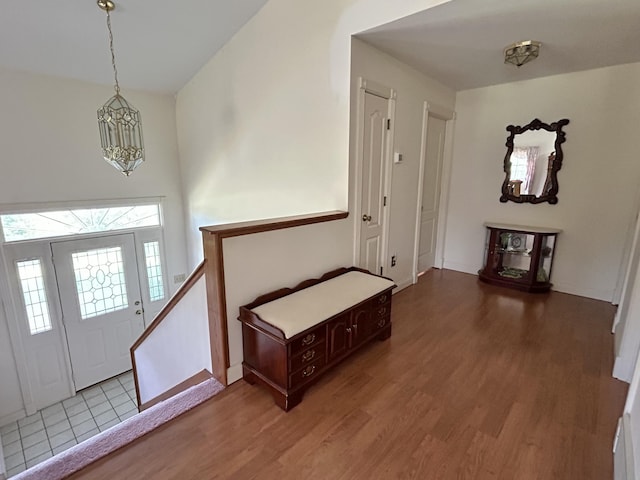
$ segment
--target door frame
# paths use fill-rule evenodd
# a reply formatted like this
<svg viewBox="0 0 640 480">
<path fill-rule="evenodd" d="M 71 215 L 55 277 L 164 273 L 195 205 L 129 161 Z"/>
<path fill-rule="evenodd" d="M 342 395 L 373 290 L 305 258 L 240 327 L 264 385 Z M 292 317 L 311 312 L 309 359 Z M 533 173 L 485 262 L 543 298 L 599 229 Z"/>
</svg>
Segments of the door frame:
<svg viewBox="0 0 640 480">
<path fill-rule="evenodd" d="M 383 208 L 381 248 L 381 256 L 380 263 L 385 272 L 389 271 L 388 246 L 390 215 L 392 171 L 391 163 L 395 125 L 396 90 L 359 76 L 358 85 L 356 128 L 356 139 L 354 151 L 354 163 L 355 167 L 354 178 L 354 234 L 353 261 L 354 265 L 359 265 L 360 254 L 362 203 L 362 190 L 363 186 L 362 177 L 363 172 L 362 157 L 362 145 L 364 138 L 364 127 L 363 122 L 365 102 L 365 97 L 367 93 L 386 99 L 388 105 L 387 114 L 390 121 L 390 128 L 386 130 L 386 146 L 384 158 L 384 189 L 383 194 L 387 199 L 386 207 Z M 377 275 L 381 272 L 371 272 Z"/>
<path fill-rule="evenodd" d="M 30 368 L 24 339 L 26 326 L 21 323 L 24 317 L 21 306 L 21 300 L 15 298 L 12 278 L 14 270 L 9 268 L 10 263 L 7 259 L 4 245 L 0 245 L 0 301 L 4 306 L 4 311 L 16 368 L 25 415 L 33 415 L 38 409 L 31 382 Z M 47 290 L 51 321 L 58 343 L 62 342 L 62 335 L 66 335 L 61 318 L 61 312 L 57 296 L 57 289 L 50 293 L 50 281 L 53 270 L 50 255 L 43 255 L 42 260 L 43 273 Z M 73 392 L 70 373 L 70 359 L 65 354 L 66 371 L 61 373 L 66 376 L 69 393 Z M 9 420 L 5 418 L 1 420 Z"/>
<path fill-rule="evenodd" d="M 47 289 L 51 320 L 56 332 L 58 345 L 64 357 L 65 371 L 60 373 L 65 377 L 69 397 L 76 393 L 67 343 L 66 334 L 51 254 L 51 242 L 84 239 L 128 233 L 134 234 L 136 259 L 139 264 L 139 274 L 138 279 L 145 308 L 151 305 L 147 285 L 148 281 L 144 260 L 143 244 L 149 241 L 159 240 L 160 244 L 160 254 L 163 267 L 162 272 L 166 297 L 161 301 L 166 303 L 171 295 L 169 280 L 169 265 L 166 257 L 163 212 L 163 196 L 141 199 L 122 199 L 106 201 L 64 202 L 43 205 L 38 203 L 6 206 L 0 206 L 0 213 L 26 212 L 60 208 L 74 208 L 119 205 L 132 202 L 136 204 L 157 203 L 160 207 L 160 226 L 123 229 L 93 233 L 69 235 L 28 240 L 6 244 L 0 241 L 0 308 L 3 308 L 9 333 L 9 341 L 12 348 L 20 390 L 23 402 L 23 410 L 26 415 L 35 414 L 40 407 L 30 377 L 27 354 L 28 350 L 25 344 L 25 327 L 22 323 L 24 319 L 20 298 L 15 298 L 20 292 L 14 292 L 12 281 L 13 272 L 7 251 L 10 245 L 33 245 L 41 254 L 45 285 Z M 145 328 L 153 319 L 145 317 Z M 13 413 L 10 418 L 2 418 L 3 421 L 13 421 Z M 3 227 L 0 223 L 0 234 Z M 16 419 L 25 415 L 18 415 Z"/>
<path fill-rule="evenodd" d="M 144 311 L 146 307 L 144 278 L 142 270 L 146 265 L 140 262 L 141 243 L 136 237 L 135 232 L 105 232 L 106 234 L 89 237 L 49 241 L 58 299 L 62 313 L 63 324 L 66 334 L 66 340 L 63 344 L 66 348 L 70 360 L 72 381 L 75 390 L 81 390 L 125 372 L 127 369 L 115 373 L 113 370 L 107 373 L 103 370 L 100 376 L 105 378 L 96 381 L 95 375 L 87 379 L 86 369 L 83 373 L 83 363 L 78 358 L 77 342 L 72 340 L 81 330 L 84 341 L 87 329 L 95 328 L 96 322 L 116 323 L 115 317 L 125 316 L 132 329 L 131 341 L 135 342 L 144 331 L 146 323 Z M 125 307 L 84 318 L 78 305 L 80 300 L 76 285 L 75 269 L 72 258 L 75 251 L 86 252 L 115 247 L 120 248 L 127 299 L 133 301 Z M 143 321 L 137 324 L 141 331 L 136 334 L 134 322 L 140 320 L 137 315 L 131 313 L 139 309 Z M 125 354 L 127 365 L 132 365 L 128 346 Z M 106 370 L 113 369 L 115 362 L 105 362 Z M 110 350 L 107 342 L 104 342 L 106 351 Z M 119 324 L 126 322 L 120 319 Z M 109 314 L 111 318 L 104 318 Z M 139 302 L 136 306 L 135 301 Z"/>
<path fill-rule="evenodd" d="M 438 213 L 434 267 L 441 269 L 444 265 L 444 250 L 446 223 L 446 217 L 448 210 L 448 206 L 453 150 L 453 137 L 456 115 L 454 111 L 427 101 L 423 101 L 423 116 L 420 157 L 418 180 L 418 191 L 416 201 L 416 216 L 414 238 L 414 247 L 412 277 L 413 284 L 417 283 L 419 271 L 418 266 L 421 219 L 421 212 L 424 178 L 423 180 L 426 157 L 426 147 L 428 128 L 428 118 L 431 116 L 445 121 L 445 139 L 442 163 L 439 167 L 440 177 L 440 189 Z"/>
</svg>

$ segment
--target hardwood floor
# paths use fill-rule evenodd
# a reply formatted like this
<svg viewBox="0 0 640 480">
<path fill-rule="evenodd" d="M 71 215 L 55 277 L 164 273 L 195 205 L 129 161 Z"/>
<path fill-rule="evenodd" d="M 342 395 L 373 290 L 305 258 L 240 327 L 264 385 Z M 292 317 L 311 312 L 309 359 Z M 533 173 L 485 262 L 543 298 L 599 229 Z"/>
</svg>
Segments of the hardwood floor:
<svg viewBox="0 0 640 480">
<path fill-rule="evenodd" d="M 612 479 L 612 445 L 617 419 L 621 414 L 628 385 L 611 378 L 614 341 L 609 329 L 616 308 L 607 303 L 554 292 L 541 295 L 522 293 L 479 283 L 475 276 L 444 270 L 426 273 L 417 285 L 403 290 L 394 297 L 392 338 L 369 346 L 330 372 L 307 392 L 301 404 L 287 414 L 278 408 L 265 390 L 239 382 L 200 406 L 71 477 L 75 479 L 365 479 L 598 479 Z"/>
</svg>

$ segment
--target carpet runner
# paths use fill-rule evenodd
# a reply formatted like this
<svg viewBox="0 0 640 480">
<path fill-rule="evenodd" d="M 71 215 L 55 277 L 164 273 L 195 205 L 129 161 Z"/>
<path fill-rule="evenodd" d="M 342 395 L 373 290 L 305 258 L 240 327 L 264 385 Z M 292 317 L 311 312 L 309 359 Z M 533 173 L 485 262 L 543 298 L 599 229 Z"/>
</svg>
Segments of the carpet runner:
<svg viewBox="0 0 640 480">
<path fill-rule="evenodd" d="M 61 480 L 151 431 L 163 424 L 207 400 L 223 390 L 224 386 L 217 381 L 211 378 L 145 410 L 97 435 L 11 478 L 11 480 Z"/>
</svg>

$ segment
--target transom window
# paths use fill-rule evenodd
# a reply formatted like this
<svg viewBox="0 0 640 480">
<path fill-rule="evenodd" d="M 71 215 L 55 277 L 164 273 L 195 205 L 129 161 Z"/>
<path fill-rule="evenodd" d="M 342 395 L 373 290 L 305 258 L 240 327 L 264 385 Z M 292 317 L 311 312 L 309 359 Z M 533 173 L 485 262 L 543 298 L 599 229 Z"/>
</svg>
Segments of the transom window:
<svg viewBox="0 0 640 480">
<path fill-rule="evenodd" d="M 121 206 L 98 208 L 91 208 L 36 212 L 32 213 L 4 214 L 0 215 L 0 221 L 4 235 L 4 242 L 11 242 L 101 232 L 135 228 L 161 226 L 159 203 L 149 205 Z"/>
</svg>

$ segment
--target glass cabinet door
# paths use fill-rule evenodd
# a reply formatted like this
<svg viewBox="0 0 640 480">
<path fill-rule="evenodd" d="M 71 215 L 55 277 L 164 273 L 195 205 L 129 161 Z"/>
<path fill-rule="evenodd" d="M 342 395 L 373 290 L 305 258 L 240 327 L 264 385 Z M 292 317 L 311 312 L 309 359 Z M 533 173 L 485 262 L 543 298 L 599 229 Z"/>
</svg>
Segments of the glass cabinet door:
<svg viewBox="0 0 640 480">
<path fill-rule="evenodd" d="M 550 280 L 556 240 L 556 236 L 560 231 L 556 229 L 544 229 L 534 227 L 530 230 L 513 228 L 506 226 L 492 224 L 487 226 L 487 234 L 485 246 L 485 266 L 478 272 L 480 280 L 497 285 L 509 287 L 531 292 L 548 292 L 551 286 Z"/>
<path fill-rule="evenodd" d="M 552 262 L 555 244 L 555 236 L 542 236 L 541 241 L 542 243 L 540 251 L 540 256 L 537 268 L 536 281 L 540 283 L 546 283 L 550 281 Z"/>
<path fill-rule="evenodd" d="M 535 239 L 534 235 L 524 233 L 508 232 L 504 231 L 498 235 L 498 243 L 495 247 L 495 251 L 501 258 L 500 264 L 497 273 L 502 277 L 516 280 L 526 278 L 531 270 L 531 253 Z"/>
</svg>

